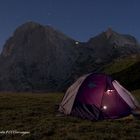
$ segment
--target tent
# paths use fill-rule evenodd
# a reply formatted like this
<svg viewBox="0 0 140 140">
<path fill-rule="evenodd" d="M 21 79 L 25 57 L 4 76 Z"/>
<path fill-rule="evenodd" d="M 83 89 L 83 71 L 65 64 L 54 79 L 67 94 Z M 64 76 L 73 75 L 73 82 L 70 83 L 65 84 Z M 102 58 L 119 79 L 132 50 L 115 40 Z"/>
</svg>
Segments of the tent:
<svg viewBox="0 0 140 140">
<path fill-rule="evenodd" d="M 83 76 L 78 79 L 74 84 L 70 86 L 65 94 L 59 107 L 59 111 L 64 114 L 79 117 L 84 119 L 95 120 L 110 119 L 114 119 L 124 117 L 130 114 L 131 114 L 132 110 L 136 109 L 138 105 L 138 103 L 135 98 L 131 95 L 131 93 L 122 86 L 115 80 L 114 80 L 109 76 L 105 74 L 98 74 L 92 73 Z"/>
</svg>

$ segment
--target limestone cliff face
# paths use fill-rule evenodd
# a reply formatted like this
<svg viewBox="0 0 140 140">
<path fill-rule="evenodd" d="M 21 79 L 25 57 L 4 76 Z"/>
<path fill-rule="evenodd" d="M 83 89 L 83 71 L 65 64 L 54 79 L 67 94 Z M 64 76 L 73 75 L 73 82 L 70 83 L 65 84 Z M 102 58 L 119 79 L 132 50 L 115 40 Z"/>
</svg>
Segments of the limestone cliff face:
<svg viewBox="0 0 140 140">
<path fill-rule="evenodd" d="M 3 50 L 0 56 L 0 91 L 60 91 L 64 90 L 75 80 L 80 76 L 87 73 L 101 69 L 101 66 L 117 58 L 122 56 L 134 54 L 140 50 L 135 46 L 137 46 L 137 42 L 134 37 L 121 35 L 110 30 L 90 39 L 88 42 L 82 43 L 76 41 L 68 37 L 62 33 L 56 30 L 49 26 L 44 26 L 33 22 L 29 22 L 24 24 L 17 28 L 12 37 L 9 38 L 4 46 Z"/>
<path fill-rule="evenodd" d="M 30 22 L 23 25 L 16 30 L 13 35 L 6 43 L 2 52 L 1 57 L 1 65 L 2 67 L 0 71 L 1 76 L 0 79 L 0 88 L 6 90 L 38 90 L 55 89 L 59 88 L 58 84 L 61 85 L 64 81 L 64 80 L 68 78 L 71 70 L 71 66 L 73 65 L 74 61 L 71 57 L 72 57 L 72 47 L 75 43 L 75 41 L 61 33 L 48 26 L 43 26 L 36 23 Z M 6 81 L 6 85 L 3 84 L 3 81 Z"/>
</svg>

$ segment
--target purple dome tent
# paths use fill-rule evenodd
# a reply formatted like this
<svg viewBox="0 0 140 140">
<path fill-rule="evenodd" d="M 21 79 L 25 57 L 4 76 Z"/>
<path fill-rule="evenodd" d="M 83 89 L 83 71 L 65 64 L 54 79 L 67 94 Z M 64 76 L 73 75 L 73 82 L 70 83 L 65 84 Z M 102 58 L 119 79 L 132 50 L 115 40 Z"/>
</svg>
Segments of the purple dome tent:
<svg viewBox="0 0 140 140">
<path fill-rule="evenodd" d="M 133 110 L 138 106 L 138 102 L 134 98 L 129 91 L 128 91 L 123 87 L 115 80 L 113 80 L 110 76 L 103 74 L 93 74 L 95 73 L 91 74 L 85 75 L 79 78 L 74 84 L 70 86 L 65 94 L 59 107 L 59 111 L 67 115 L 70 115 L 78 117 L 85 119 L 93 120 L 108 119 L 113 119 L 123 117 L 128 115 L 131 114 L 131 110 Z"/>
</svg>

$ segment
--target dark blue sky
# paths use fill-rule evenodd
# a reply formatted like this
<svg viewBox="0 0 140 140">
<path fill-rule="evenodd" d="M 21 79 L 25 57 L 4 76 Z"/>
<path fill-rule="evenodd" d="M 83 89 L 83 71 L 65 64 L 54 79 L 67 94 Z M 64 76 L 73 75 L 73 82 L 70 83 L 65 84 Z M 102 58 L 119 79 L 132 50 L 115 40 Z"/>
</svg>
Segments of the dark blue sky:
<svg viewBox="0 0 140 140">
<path fill-rule="evenodd" d="M 28 21 L 33 21 L 38 22 L 44 25 L 50 25 L 59 30 L 63 32 L 69 36 L 80 41 L 87 41 L 91 37 L 96 35 L 103 31 L 105 31 L 108 27 L 112 27 L 117 32 L 129 34 L 134 35 L 140 42 L 140 0 L 0 0 L 0 47 L 1 49 L 4 43 L 18 26 Z"/>
</svg>

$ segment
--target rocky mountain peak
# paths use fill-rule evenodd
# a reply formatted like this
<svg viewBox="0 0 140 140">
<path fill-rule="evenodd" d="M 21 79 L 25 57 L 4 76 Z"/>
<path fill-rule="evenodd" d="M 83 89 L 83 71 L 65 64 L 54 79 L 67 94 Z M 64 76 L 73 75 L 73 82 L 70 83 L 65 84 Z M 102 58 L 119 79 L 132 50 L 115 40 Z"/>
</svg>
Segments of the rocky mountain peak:
<svg viewBox="0 0 140 140">
<path fill-rule="evenodd" d="M 128 47 L 132 49 L 132 52 L 134 48 L 134 51 L 136 47 L 139 47 L 139 44 L 135 37 L 132 36 L 128 34 L 122 34 L 115 31 L 111 28 L 110 27 L 104 32 L 103 32 L 100 34 L 92 38 L 88 41 L 89 45 L 89 47 L 97 47 L 97 48 L 101 47 L 101 48 L 105 46 L 119 47 L 119 48 L 121 47 L 122 49 L 122 47 L 127 49 Z"/>
<path fill-rule="evenodd" d="M 111 27 L 109 27 L 105 33 L 108 40 L 110 37 L 113 33 L 113 31 Z"/>
<path fill-rule="evenodd" d="M 46 50 L 50 47 L 54 47 L 53 48 L 57 47 L 58 48 L 62 48 L 65 46 L 72 46 L 69 44 L 73 44 L 75 41 L 59 31 L 56 30 L 50 26 L 44 26 L 35 22 L 26 22 L 17 28 L 11 37 L 7 40 L 5 44 L 2 52 L 2 56 L 6 57 L 12 55 L 12 53 L 19 53 L 19 52 L 23 54 L 25 51 L 25 50 L 29 52 L 30 51 L 32 55 L 32 52 L 35 52 L 40 51 L 37 53 L 42 52 L 44 51 L 42 50 Z"/>
<path fill-rule="evenodd" d="M 35 22 L 30 21 L 28 22 L 27 22 L 21 25 L 15 30 L 14 35 L 19 34 L 22 32 L 27 32 L 28 30 L 28 32 L 37 28 L 42 27 L 44 27 L 40 24 Z"/>
</svg>

